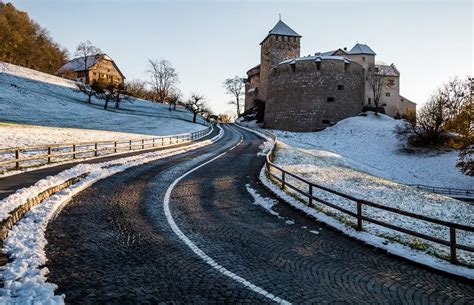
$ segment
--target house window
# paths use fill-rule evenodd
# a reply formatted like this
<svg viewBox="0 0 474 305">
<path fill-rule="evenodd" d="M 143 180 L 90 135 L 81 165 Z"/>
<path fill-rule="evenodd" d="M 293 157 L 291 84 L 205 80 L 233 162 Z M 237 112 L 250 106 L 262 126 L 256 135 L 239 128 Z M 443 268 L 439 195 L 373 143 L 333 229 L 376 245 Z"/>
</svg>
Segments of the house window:
<svg viewBox="0 0 474 305">
<path fill-rule="evenodd" d="M 385 96 L 390 97 L 390 92 L 386 92 L 385 95 Z"/>
<path fill-rule="evenodd" d="M 93 72 L 94 77 L 97 73 L 95 72 Z"/>
<path fill-rule="evenodd" d="M 389 79 L 388 81 L 388 85 L 391 86 L 395 85 L 395 81 L 393 79 Z"/>
<path fill-rule="evenodd" d="M 327 97 L 327 102 L 335 102 L 335 98 L 333 97 Z"/>
<path fill-rule="evenodd" d="M 371 105 L 371 98 L 369 96 L 368 101 L 368 105 Z"/>
<path fill-rule="evenodd" d="M 344 90 L 344 85 L 338 85 L 338 90 Z"/>
<path fill-rule="evenodd" d="M 316 62 L 316 70 L 321 70 L 321 62 Z"/>
</svg>

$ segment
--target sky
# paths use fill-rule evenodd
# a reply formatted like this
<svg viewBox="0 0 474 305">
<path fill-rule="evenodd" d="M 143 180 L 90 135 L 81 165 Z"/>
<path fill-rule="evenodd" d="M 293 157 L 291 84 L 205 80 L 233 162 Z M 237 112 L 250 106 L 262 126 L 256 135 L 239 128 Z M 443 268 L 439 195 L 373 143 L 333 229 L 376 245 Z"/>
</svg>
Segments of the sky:
<svg viewBox="0 0 474 305">
<path fill-rule="evenodd" d="M 350 48 L 357 42 L 366 43 L 377 53 L 376 60 L 389 64 L 394 63 L 400 72 L 401 94 L 422 106 L 435 89 L 455 76 L 473 75 L 473 19 L 474 9 L 472 1 L 349 1 L 266 1 L 226 1 L 80 0 L 10 0 L 17 8 L 27 12 L 30 17 L 49 30 L 51 37 L 73 55 L 76 47 L 80 42 L 89 40 L 114 59 L 128 80 L 137 79 L 147 80 L 147 59 L 163 58 L 169 60 L 177 70 L 180 80 L 180 87 L 185 97 L 194 92 L 204 94 L 213 110 L 217 113 L 232 111 L 231 96 L 225 94 L 222 83 L 225 79 L 237 75 L 245 78 L 247 69 L 259 64 L 260 59 L 260 43 L 277 21 L 280 13 L 283 21 L 301 35 L 301 56 L 344 47 Z"/>
</svg>

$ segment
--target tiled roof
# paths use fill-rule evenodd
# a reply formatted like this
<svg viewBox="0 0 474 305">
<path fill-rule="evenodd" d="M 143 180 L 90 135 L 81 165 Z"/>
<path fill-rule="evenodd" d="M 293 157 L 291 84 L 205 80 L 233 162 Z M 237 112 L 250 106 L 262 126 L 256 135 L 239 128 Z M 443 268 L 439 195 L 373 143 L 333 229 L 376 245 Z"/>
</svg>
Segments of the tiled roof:
<svg viewBox="0 0 474 305">
<path fill-rule="evenodd" d="M 101 54 L 96 54 L 98 55 L 92 55 L 87 57 L 87 69 L 85 69 L 84 57 L 79 57 L 72 60 L 68 62 L 60 68 L 57 72 L 58 73 L 62 73 L 66 71 L 73 71 L 75 72 L 87 70 L 91 68 L 101 56 Z"/>
<path fill-rule="evenodd" d="M 349 52 L 349 54 L 363 54 L 376 55 L 376 53 L 368 46 L 364 44 L 357 43 Z"/>
</svg>

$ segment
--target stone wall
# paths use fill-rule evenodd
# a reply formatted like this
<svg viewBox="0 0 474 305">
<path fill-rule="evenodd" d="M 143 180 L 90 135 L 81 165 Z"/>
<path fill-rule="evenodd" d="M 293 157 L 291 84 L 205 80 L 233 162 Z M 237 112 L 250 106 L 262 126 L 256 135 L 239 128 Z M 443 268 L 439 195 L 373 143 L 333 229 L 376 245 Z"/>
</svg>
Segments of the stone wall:
<svg viewBox="0 0 474 305">
<path fill-rule="evenodd" d="M 259 100 L 267 101 L 268 81 L 269 74 L 272 67 L 287 59 L 300 57 L 300 37 L 292 37 L 277 35 L 269 35 L 261 44 L 261 56 L 260 75 Z"/>
<path fill-rule="evenodd" d="M 271 128 L 292 131 L 312 131 L 320 129 L 345 118 L 356 115 L 361 112 L 365 97 L 365 81 L 364 70 L 360 64 L 353 62 L 347 64 L 344 60 L 332 59 L 324 59 L 319 64 L 313 59 L 299 58 L 292 64 L 281 64 L 271 70 L 268 81 L 268 94 L 265 111 L 265 128 Z"/>
</svg>

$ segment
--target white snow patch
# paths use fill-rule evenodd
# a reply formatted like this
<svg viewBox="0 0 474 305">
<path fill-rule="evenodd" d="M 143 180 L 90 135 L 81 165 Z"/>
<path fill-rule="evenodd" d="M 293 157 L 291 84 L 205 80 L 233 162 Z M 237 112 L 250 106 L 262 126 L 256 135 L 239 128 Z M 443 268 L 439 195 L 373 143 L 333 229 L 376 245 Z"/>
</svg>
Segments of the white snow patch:
<svg viewBox="0 0 474 305">
<path fill-rule="evenodd" d="M 278 202 L 275 200 L 261 196 L 257 191 L 252 188 L 251 188 L 250 184 L 246 184 L 246 188 L 249 193 L 250 193 L 254 200 L 254 204 L 262 207 L 266 210 L 271 214 L 280 218 L 279 213 L 276 212 L 272 210 L 273 206 L 275 206 Z"/>
</svg>

